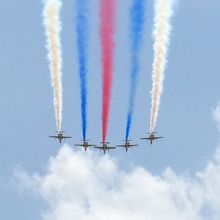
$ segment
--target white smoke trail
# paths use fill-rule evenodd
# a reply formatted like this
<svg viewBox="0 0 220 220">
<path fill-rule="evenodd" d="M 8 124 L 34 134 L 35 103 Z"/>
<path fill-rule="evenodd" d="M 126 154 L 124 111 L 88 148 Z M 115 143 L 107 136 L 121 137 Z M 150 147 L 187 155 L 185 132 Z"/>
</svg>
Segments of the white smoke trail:
<svg viewBox="0 0 220 220">
<path fill-rule="evenodd" d="M 164 73 L 167 61 L 167 53 L 169 44 L 171 27 L 170 22 L 170 18 L 171 18 L 173 14 L 173 10 L 174 0 L 155 0 L 155 14 L 153 32 L 154 42 L 155 40 L 154 47 L 154 57 L 152 77 L 153 84 L 152 87 L 152 104 L 151 109 L 150 128 L 150 132 L 153 132 L 155 127 L 159 108 L 160 100 L 163 88 Z"/>
<path fill-rule="evenodd" d="M 45 30 L 46 28 L 47 46 L 48 52 L 49 66 L 51 74 L 51 81 L 54 92 L 54 100 L 55 114 L 57 129 L 59 131 L 61 130 L 62 116 L 62 84 L 61 79 L 62 75 L 61 71 L 62 65 L 61 49 L 60 42 L 60 38 L 61 24 L 59 15 L 60 9 L 62 4 L 60 0 L 46 0 L 45 3 L 43 14 L 44 22 Z"/>
</svg>

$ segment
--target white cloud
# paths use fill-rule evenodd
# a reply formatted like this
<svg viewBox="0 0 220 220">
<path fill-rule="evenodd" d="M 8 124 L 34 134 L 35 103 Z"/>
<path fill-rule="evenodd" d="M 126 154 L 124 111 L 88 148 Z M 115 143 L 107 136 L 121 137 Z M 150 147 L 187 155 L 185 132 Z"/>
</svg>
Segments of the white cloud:
<svg viewBox="0 0 220 220">
<path fill-rule="evenodd" d="M 48 169 L 45 175 L 34 174 L 32 177 L 20 171 L 16 174 L 23 185 L 39 193 L 49 205 L 50 209 L 44 214 L 43 219 L 48 220 L 70 220 L 74 219 L 83 220 L 128 220 L 132 219 L 141 220 L 196 220 L 207 219 L 220 219 L 220 155 L 218 152 L 214 161 L 210 163 L 204 171 L 200 172 L 193 177 L 176 175 L 171 169 L 167 168 L 161 176 L 157 176 L 140 167 L 136 167 L 130 172 L 125 172 L 119 169 L 116 162 L 108 156 L 100 157 L 93 153 L 75 152 L 68 146 L 63 146 L 56 157 L 50 159 Z"/>
<path fill-rule="evenodd" d="M 50 159 L 47 172 L 43 175 L 35 174 L 30 176 L 24 172 L 18 171 L 16 175 L 23 187 L 29 188 L 35 192 L 39 193 L 49 206 L 49 209 L 43 215 L 42 219 L 47 220 L 71 220 L 75 219 L 80 220 L 208 220 L 220 220 L 220 151 L 217 150 L 214 158 L 207 166 L 204 170 L 192 175 L 178 175 L 169 168 L 164 171 L 162 175 L 155 175 L 141 167 L 135 167 L 131 172 L 126 172 L 120 169 L 114 159 L 108 156 L 104 156 L 100 157 L 91 151 L 87 152 L 74 152 L 69 146 L 65 145 L 60 150 L 57 156 Z M 213 113 L 218 120 L 220 113 L 220 107 Z"/>
</svg>

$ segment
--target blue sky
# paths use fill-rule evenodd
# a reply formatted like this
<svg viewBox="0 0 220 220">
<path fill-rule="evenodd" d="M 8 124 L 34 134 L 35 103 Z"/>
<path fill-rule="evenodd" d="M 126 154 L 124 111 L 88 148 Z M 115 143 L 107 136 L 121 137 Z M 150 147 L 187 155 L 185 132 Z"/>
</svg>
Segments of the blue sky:
<svg viewBox="0 0 220 220">
<path fill-rule="evenodd" d="M 141 51 L 141 70 L 138 84 L 137 97 L 134 112 L 133 126 L 131 130 L 131 138 L 141 146 L 127 153 L 119 149 L 109 154 L 118 161 L 120 169 L 129 170 L 133 167 L 139 165 L 155 174 L 161 174 L 168 165 L 177 173 L 182 173 L 186 171 L 193 172 L 203 169 L 213 155 L 219 140 L 217 128 L 212 116 L 212 111 L 216 106 L 219 100 L 220 89 L 219 85 L 220 79 L 219 71 L 220 55 L 220 35 L 219 12 L 220 4 L 218 0 L 209 1 L 185 0 L 177 3 L 175 15 L 172 20 L 173 28 L 163 94 L 156 130 L 166 138 L 152 146 L 138 139 L 147 134 L 149 126 L 151 75 L 153 57 L 152 42 L 153 6 L 152 1 L 148 1 L 146 9 L 146 18 L 143 45 Z M 41 1 L 15 1 L 10 0 L 2 2 L 0 13 L 1 36 L 0 65 L 1 79 L 0 84 L 1 114 L 0 118 L 1 124 L 0 185 L 0 193 L 1 219 L 37 219 L 46 206 L 41 197 L 36 197 L 28 193 L 20 192 L 13 175 L 15 168 L 21 167 L 30 173 L 36 172 L 44 173 L 49 157 L 57 155 L 60 145 L 55 141 L 49 139 L 48 135 L 53 134 L 55 127 L 54 112 L 52 98 L 52 89 L 50 85 L 50 77 L 46 55 L 44 29 L 42 23 L 42 14 L 43 6 Z M 68 143 L 72 146 L 81 140 L 80 97 L 76 43 L 75 12 L 74 1 L 66 0 L 63 4 L 61 15 L 63 26 L 62 32 L 63 70 L 63 130 L 74 137 Z M 121 142 L 124 137 L 128 99 L 130 66 L 129 61 L 129 0 L 119 0 L 117 10 L 117 29 L 115 39 L 116 44 L 114 80 L 113 85 L 108 140 L 115 144 Z M 88 138 L 95 143 L 99 142 L 101 138 L 101 91 L 100 50 L 98 34 L 98 0 L 91 0 L 90 15 L 89 69 L 88 108 Z"/>
</svg>

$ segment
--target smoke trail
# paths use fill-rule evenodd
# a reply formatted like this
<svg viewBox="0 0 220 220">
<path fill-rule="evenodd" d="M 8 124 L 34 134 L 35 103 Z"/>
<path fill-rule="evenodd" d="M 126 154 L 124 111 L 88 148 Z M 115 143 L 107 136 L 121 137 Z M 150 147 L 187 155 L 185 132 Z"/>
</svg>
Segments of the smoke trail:
<svg viewBox="0 0 220 220">
<path fill-rule="evenodd" d="M 141 43 L 143 33 L 144 15 L 145 3 L 147 2 L 144 0 L 133 0 L 132 7 L 130 12 L 131 26 L 131 74 L 131 78 L 129 102 L 129 107 L 127 116 L 126 137 L 125 135 L 126 140 L 128 139 L 130 131 L 132 120 L 133 115 L 134 103 L 136 91 L 138 74 L 139 72 L 139 68 L 138 55 Z"/>
<path fill-rule="evenodd" d="M 61 130 L 62 118 L 62 85 L 61 80 L 62 72 L 61 74 L 62 60 L 61 53 L 60 40 L 60 36 L 61 24 L 59 14 L 61 6 L 62 5 L 60 0 L 47 0 L 45 3 L 43 14 L 44 20 L 44 24 L 46 31 L 47 43 L 49 66 L 51 74 L 52 85 L 54 92 L 54 100 L 55 114 L 57 129 L 59 131 Z"/>
<path fill-rule="evenodd" d="M 102 58 L 102 69 L 103 73 L 102 78 L 103 82 L 102 101 L 102 141 L 106 141 L 107 130 L 108 124 L 109 108 L 112 82 L 113 62 L 113 57 L 114 43 L 113 39 L 114 33 L 114 27 L 115 5 L 115 0 L 100 0 L 101 5 L 100 8 L 100 20 L 101 24 L 100 29 L 101 38 Z"/>
<path fill-rule="evenodd" d="M 163 88 L 164 73 L 167 61 L 167 53 L 169 44 L 171 27 L 170 22 L 170 20 L 173 14 L 173 10 L 174 0 L 156 0 L 155 3 L 155 15 L 153 32 L 154 42 L 155 40 L 154 46 L 154 50 L 155 58 L 154 56 L 152 79 L 153 80 L 152 91 L 152 104 L 151 109 L 150 128 L 150 132 L 153 132 L 155 127 L 159 108 L 160 100 Z"/>
<path fill-rule="evenodd" d="M 87 40 L 88 32 L 88 27 L 87 8 L 87 4 L 88 0 L 77 0 L 76 4 L 77 6 L 77 41 L 79 60 L 79 73 L 80 77 L 81 95 L 81 112 L 82 126 L 83 140 L 87 139 L 86 138 L 87 126 L 87 46 L 88 38 Z"/>
</svg>

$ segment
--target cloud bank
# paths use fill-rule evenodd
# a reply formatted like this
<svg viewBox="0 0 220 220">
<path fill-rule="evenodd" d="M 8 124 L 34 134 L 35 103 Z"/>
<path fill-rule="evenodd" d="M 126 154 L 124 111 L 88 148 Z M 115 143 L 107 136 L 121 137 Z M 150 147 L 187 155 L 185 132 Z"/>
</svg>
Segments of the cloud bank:
<svg viewBox="0 0 220 220">
<path fill-rule="evenodd" d="M 49 160 L 47 170 L 44 175 L 36 174 L 30 175 L 23 171 L 17 171 L 16 176 L 23 187 L 39 194 L 47 203 L 49 208 L 42 215 L 43 220 L 113 220 L 201 220 L 220 220 L 220 151 L 217 150 L 215 156 L 209 163 L 205 169 L 192 175 L 186 174 L 178 175 L 170 168 L 166 168 L 164 172 L 160 175 L 155 175 L 141 167 L 136 167 L 132 170 L 128 172 L 121 170 L 116 161 L 108 156 L 100 156 L 90 151 L 86 152 L 74 152 L 69 146 L 65 145 L 60 149 L 57 155 Z M 218 107 L 214 112 L 215 119 L 220 123 L 220 108 Z"/>
</svg>

